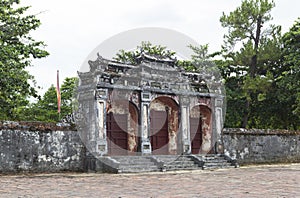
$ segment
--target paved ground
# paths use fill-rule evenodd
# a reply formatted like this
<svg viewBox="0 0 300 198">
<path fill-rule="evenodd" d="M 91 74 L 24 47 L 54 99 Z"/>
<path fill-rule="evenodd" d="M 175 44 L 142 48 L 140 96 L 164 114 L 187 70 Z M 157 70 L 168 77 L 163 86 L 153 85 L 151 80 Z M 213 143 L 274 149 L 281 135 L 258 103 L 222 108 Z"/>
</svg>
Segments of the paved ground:
<svg viewBox="0 0 300 198">
<path fill-rule="evenodd" d="M 185 172 L 134 174 L 121 174 L 117 175 L 111 174 L 70 174 L 72 173 L 56 174 L 22 175 L 8 176 L 0 176 L 0 197 L 103 197 L 154 197 L 252 197 L 300 197 L 300 164 L 291 164 L 289 165 L 251 166 L 236 169 L 218 170 L 213 171 L 205 170 Z"/>
</svg>

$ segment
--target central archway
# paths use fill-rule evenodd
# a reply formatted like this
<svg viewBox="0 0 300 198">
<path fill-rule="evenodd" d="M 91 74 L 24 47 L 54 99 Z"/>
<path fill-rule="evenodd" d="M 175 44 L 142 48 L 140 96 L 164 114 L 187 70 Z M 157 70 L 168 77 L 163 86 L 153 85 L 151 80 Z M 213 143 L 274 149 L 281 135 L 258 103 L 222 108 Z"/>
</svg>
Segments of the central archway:
<svg viewBox="0 0 300 198">
<path fill-rule="evenodd" d="M 179 123 L 178 122 L 179 109 L 178 105 L 173 98 L 165 96 L 161 96 L 154 99 L 150 104 L 150 138 L 152 149 L 152 154 L 161 155 L 173 154 L 177 154 L 177 136 Z"/>
<path fill-rule="evenodd" d="M 167 111 L 161 111 L 151 110 L 150 113 L 150 136 L 152 148 L 152 153 L 155 154 L 168 154 L 168 148 L 167 146 L 169 141 L 168 132 L 168 118 Z"/>
<path fill-rule="evenodd" d="M 212 146 L 212 137 L 211 114 L 211 110 L 209 107 L 202 105 L 197 105 L 192 108 L 190 112 L 190 129 L 191 149 L 191 153 L 194 154 L 202 154 L 211 152 Z"/>
</svg>

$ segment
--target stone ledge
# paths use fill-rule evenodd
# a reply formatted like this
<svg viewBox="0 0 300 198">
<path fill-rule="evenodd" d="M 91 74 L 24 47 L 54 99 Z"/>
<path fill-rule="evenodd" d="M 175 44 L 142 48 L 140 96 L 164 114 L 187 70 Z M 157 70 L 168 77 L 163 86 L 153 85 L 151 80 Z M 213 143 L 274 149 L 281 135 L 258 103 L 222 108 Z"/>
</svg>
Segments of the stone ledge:
<svg viewBox="0 0 300 198">
<path fill-rule="evenodd" d="M 228 135 L 259 135 L 263 136 L 268 135 L 281 135 L 283 136 L 288 135 L 286 136 L 296 135 L 294 136 L 300 135 L 300 131 L 295 131 L 280 129 L 253 129 L 235 128 L 224 128 L 223 130 L 223 134 Z"/>
<path fill-rule="evenodd" d="M 0 130 L 6 130 L 4 129 L 14 130 L 18 130 L 37 131 L 45 132 L 56 131 L 76 131 L 76 127 L 73 125 L 66 123 L 52 123 L 40 122 L 36 122 L 18 121 L 20 122 L 12 121 L 0 121 Z"/>
</svg>

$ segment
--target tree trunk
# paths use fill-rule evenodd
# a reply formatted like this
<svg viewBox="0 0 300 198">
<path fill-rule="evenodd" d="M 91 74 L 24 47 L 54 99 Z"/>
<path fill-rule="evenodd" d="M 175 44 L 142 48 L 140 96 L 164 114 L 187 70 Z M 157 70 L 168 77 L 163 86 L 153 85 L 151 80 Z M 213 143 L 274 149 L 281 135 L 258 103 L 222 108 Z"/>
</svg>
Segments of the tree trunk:
<svg viewBox="0 0 300 198">
<path fill-rule="evenodd" d="M 256 34 L 254 39 L 253 37 L 254 45 L 254 54 L 251 58 L 251 60 L 249 70 L 249 74 L 250 78 L 255 78 L 257 71 L 257 64 L 258 54 L 258 50 L 260 39 L 261 30 L 262 26 L 262 18 L 260 17 L 258 17 L 257 21 Z M 254 96 L 253 92 L 250 91 L 250 93 L 248 93 L 250 97 L 248 98 L 246 98 L 245 107 L 243 118 L 241 126 L 242 128 L 246 128 L 249 119 L 250 109 L 251 102 Z"/>
<path fill-rule="evenodd" d="M 245 103 L 245 108 L 242 121 L 241 126 L 241 128 L 246 128 L 248 123 L 249 117 L 250 102 L 251 101 L 247 99 Z"/>
</svg>

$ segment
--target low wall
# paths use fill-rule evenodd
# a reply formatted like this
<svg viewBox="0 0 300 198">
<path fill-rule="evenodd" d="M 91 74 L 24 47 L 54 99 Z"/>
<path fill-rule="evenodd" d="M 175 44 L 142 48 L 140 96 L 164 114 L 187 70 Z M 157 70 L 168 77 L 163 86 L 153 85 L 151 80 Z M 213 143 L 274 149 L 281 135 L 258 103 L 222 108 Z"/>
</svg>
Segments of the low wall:
<svg viewBox="0 0 300 198">
<path fill-rule="evenodd" d="M 78 134 L 72 127 L 66 126 L 59 126 L 52 123 L 40 123 L 36 122 L 32 123 L 28 122 L 0 122 L 0 173 L 32 172 L 49 172 L 72 171 L 82 171 L 83 167 L 83 161 L 85 153 L 84 147 Z"/>
<path fill-rule="evenodd" d="M 75 128 L 48 123 L 28 122 L 0 122 L 0 173 L 37 172 L 83 171 L 85 171 L 86 150 Z M 253 129 L 249 130 L 243 129 L 224 129 L 223 133 L 224 149 L 226 154 L 237 160 L 239 164 L 269 163 L 292 162 L 300 162 L 300 132 L 294 132 L 282 130 L 263 130 Z"/>
<path fill-rule="evenodd" d="M 284 130 L 278 130 L 242 129 L 223 129 L 223 137 L 225 153 L 226 154 L 237 160 L 239 164 L 271 163 L 281 163 L 300 162 L 300 131 L 296 132 Z"/>
</svg>

